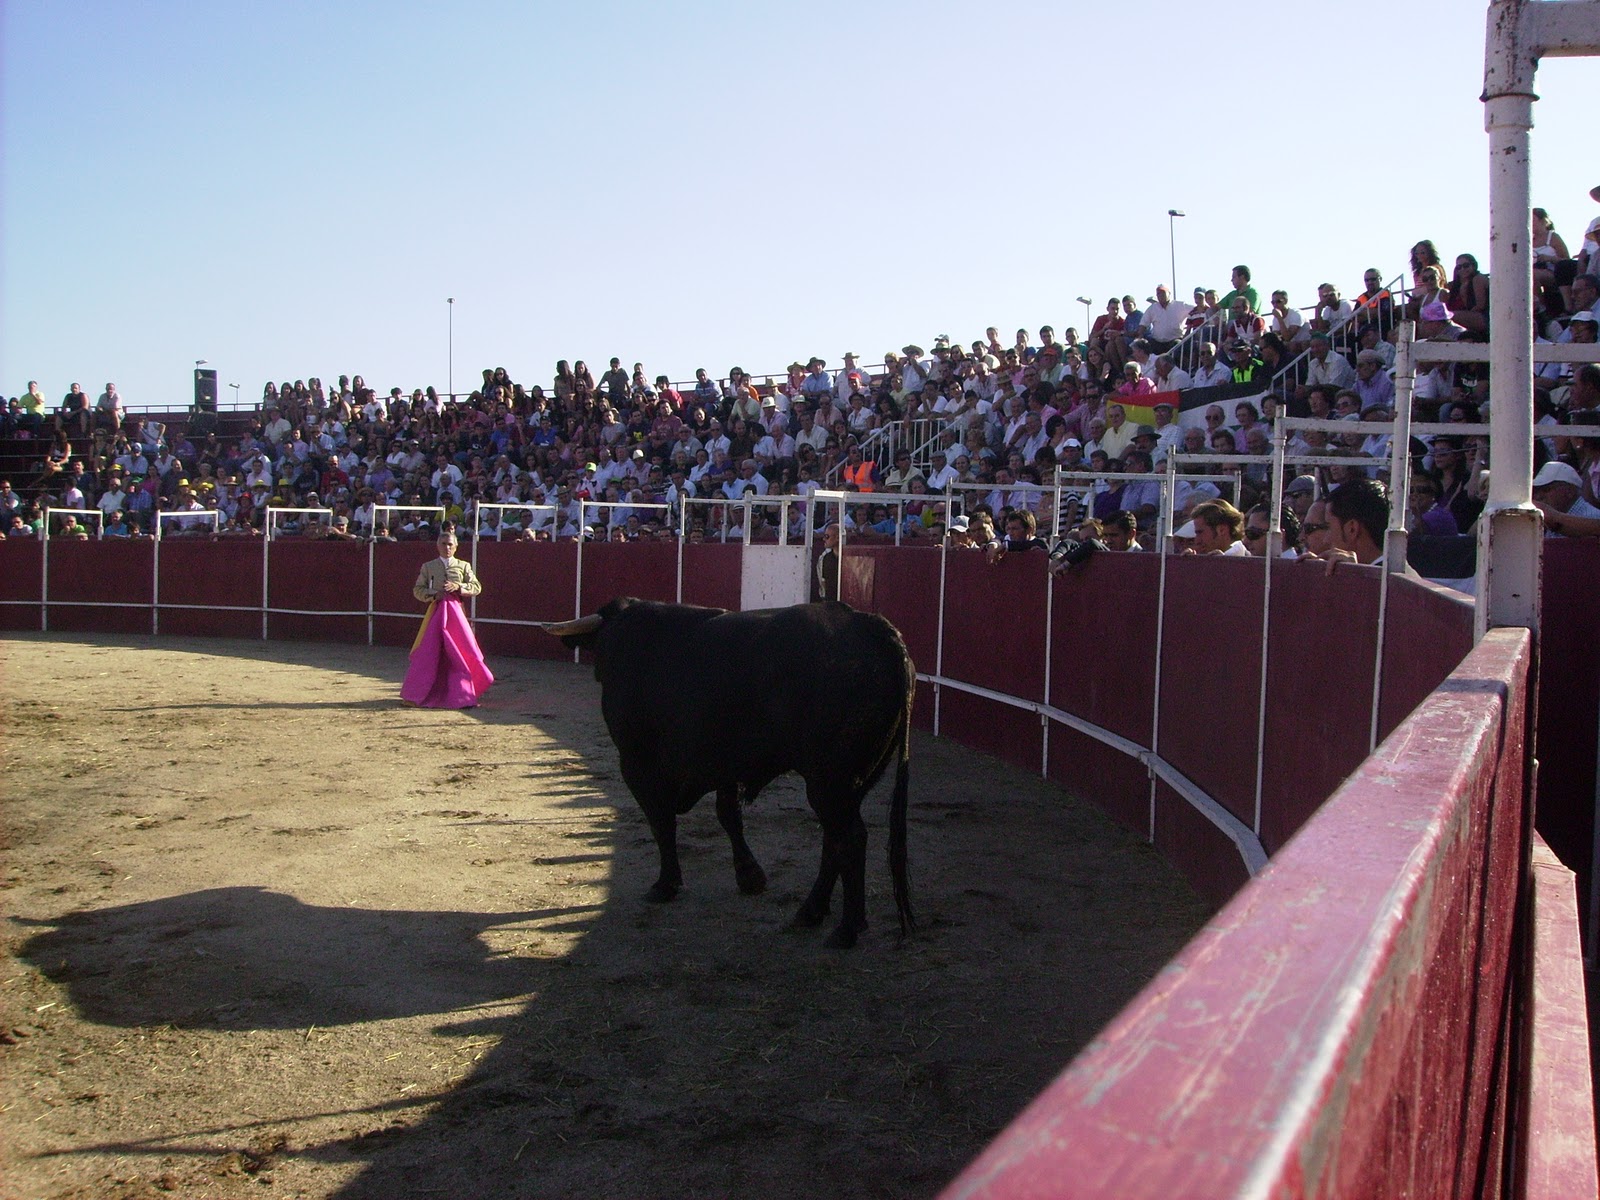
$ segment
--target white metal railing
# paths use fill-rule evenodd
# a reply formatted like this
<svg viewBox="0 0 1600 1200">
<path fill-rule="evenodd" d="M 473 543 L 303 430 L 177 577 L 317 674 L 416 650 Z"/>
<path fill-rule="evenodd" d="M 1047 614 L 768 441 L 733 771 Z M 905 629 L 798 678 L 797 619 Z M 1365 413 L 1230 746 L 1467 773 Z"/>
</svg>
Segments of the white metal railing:
<svg viewBox="0 0 1600 1200">
<path fill-rule="evenodd" d="M 47 541 L 52 535 L 52 522 L 57 517 L 71 519 L 76 523 L 78 519 L 92 517 L 95 521 L 94 536 L 97 540 L 104 536 L 105 513 L 98 509 L 81 509 L 66 507 L 53 507 L 46 505 L 43 510 L 43 519 L 41 527 L 41 538 Z M 62 536 L 58 533 L 53 536 Z"/>
<path fill-rule="evenodd" d="M 372 534 L 375 537 L 381 536 L 390 537 L 390 514 L 428 513 L 437 514 L 439 524 L 442 524 L 447 510 L 443 505 L 380 505 L 374 504 L 372 508 L 373 513 Z M 269 520 L 273 510 L 269 509 Z"/>
<path fill-rule="evenodd" d="M 270 506 L 265 510 L 264 531 L 264 543 L 269 543 L 277 536 L 287 535 L 291 530 L 299 534 L 301 523 L 296 518 L 303 517 L 314 518 L 317 523 L 330 528 L 334 513 L 331 509 L 323 507 Z"/>
<path fill-rule="evenodd" d="M 1286 397 L 1305 379 L 1309 371 L 1311 349 L 1310 345 L 1286 361 L 1274 374 L 1266 385 L 1266 390 L 1275 395 Z M 1338 320 L 1330 329 L 1330 354 L 1347 355 L 1356 349 L 1353 336 L 1358 325 L 1358 318 L 1365 310 L 1361 304 L 1354 302 L 1352 312 Z M 1383 290 L 1389 293 L 1392 305 L 1398 306 L 1403 294 L 1403 276 L 1395 276 Z M 1400 317 L 1397 313 L 1390 318 L 1391 324 L 1398 323 Z"/>
<path fill-rule="evenodd" d="M 204 525 L 211 525 L 210 534 L 214 537 L 220 529 L 221 513 L 214 509 L 200 509 L 191 511 L 179 510 L 169 510 L 156 513 L 154 531 L 155 539 L 159 542 L 165 536 L 165 526 L 169 523 L 177 525 L 179 534 L 204 533 Z"/>
<path fill-rule="evenodd" d="M 544 524 L 549 525 L 559 506 L 552 504 L 531 502 L 521 503 L 495 502 L 481 502 L 473 506 L 473 540 L 475 545 L 488 532 L 493 534 L 494 540 L 501 541 L 507 528 L 506 513 L 526 513 L 528 517 L 527 529 L 536 529 L 541 513 L 546 514 Z M 485 512 L 492 518 L 492 524 L 486 529 L 484 523 Z M 511 525 L 519 535 L 524 531 L 522 526 Z"/>
</svg>

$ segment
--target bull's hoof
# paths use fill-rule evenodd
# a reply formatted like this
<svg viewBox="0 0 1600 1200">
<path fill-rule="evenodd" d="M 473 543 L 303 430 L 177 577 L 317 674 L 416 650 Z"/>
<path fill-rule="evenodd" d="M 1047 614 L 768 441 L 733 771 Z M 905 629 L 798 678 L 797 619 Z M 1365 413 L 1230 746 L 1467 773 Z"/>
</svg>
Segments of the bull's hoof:
<svg viewBox="0 0 1600 1200">
<path fill-rule="evenodd" d="M 850 949 L 855 947 L 857 943 L 857 931 L 842 921 L 826 938 L 824 944 L 827 948 L 838 949 Z"/>
<path fill-rule="evenodd" d="M 644 896 L 647 901 L 653 903 L 667 903 L 675 899 L 679 889 L 677 885 L 672 885 L 657 881 Z"/>
<path fill-rule="evenodd" d="M 818 927 L 829 912 L 829 907 L 825 905 L 815 908 L 807 904 L 803 904 L 793 917 L 793 924 L 798 927 L 813 928 Z"/>
<path fill-rule="evenodd" d="M 736 865 L 735 871 L 737 884 L 741 894 L 756 895 L 764 892 L 767 885 L 767 878 L 764 871 L 757 862 L 752 861 L 745 864 Z"/>
</svg>

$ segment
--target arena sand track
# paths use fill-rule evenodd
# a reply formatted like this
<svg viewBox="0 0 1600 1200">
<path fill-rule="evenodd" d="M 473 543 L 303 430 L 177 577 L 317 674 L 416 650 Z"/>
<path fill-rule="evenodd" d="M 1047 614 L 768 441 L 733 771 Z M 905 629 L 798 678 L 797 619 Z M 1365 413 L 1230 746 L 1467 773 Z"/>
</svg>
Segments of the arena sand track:
<svg viewBox="0 0 1600 1200">
<path fill-rule="evenodd" d="M 910 853 L 921 931 L 899 941 L 884 858 L 887 783 L 868 799 L 870 932 L 855 952 L 825 951 L 821 931 L 785 928 L 813 875 L 820 835 L 793 780 L 779 781 L 750 811 L 748 835 L 772 882 L 764 897 L 737 894 L 727 844 L 707 801 L 681 827 L 687 889 L 670 907 L 641 902 L 657 868 L 648 828 L 617 776 L 590 672 L 568 665 L 496 660 L 501 680 L 479 711 L 456 714 L 399 707 L 402 652 L 332 645 L 20 635 L 3 642 L 5 953 L 0 1014 L 0 1193 L 7 1197 L 669 1197 L 928 1196 L 949 1179 L 1169 957 L 1206 917 L 1203 904 L 1156 854 L 1084 802 L 953 744 L 919 736 L 913 748 Z"/>
</svg>

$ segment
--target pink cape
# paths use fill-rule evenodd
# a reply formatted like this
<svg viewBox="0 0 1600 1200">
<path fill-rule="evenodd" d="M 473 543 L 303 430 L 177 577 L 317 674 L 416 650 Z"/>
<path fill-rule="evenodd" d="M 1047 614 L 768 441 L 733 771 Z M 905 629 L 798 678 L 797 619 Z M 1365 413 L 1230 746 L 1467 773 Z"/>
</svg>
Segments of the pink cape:
<svg viewBox="0 0 1600 1200">
<path fill-rule="evenodd" d="M 460 709 L 474 706 L 495 679 L 486 664 L 462 605 L 452 596 L 431 603 L 411 652 L 409 668 L 401 690 L 401 699 L 425 707 Z"/>
</svg>

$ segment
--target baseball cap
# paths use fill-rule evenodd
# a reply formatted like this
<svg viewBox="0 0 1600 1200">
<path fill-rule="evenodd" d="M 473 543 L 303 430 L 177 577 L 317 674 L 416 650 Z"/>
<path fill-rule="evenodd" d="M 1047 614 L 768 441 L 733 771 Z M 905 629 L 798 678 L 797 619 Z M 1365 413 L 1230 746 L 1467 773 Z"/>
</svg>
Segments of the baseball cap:
<svg viewBox="0 0 1600 1200">
<path fill-rule="evenodd" d="M 1573 467 L 1563 462 L 1553 461 L 1546 463 L 1533 478 L 1532 486 L 1536 488 L 1556 483 L 1565 483 L 1581 488 L 1581 478 Z"/>
<path fill-rule="evenodd" d="M 1310 475 L 1301 475 L 1295 477 L 1290 481 L 1285 490 L 1288 495 L 1310 494 L 1314 495 L 1316 490 L 1316 482 L 1314 477 Z"/>
</svg>

